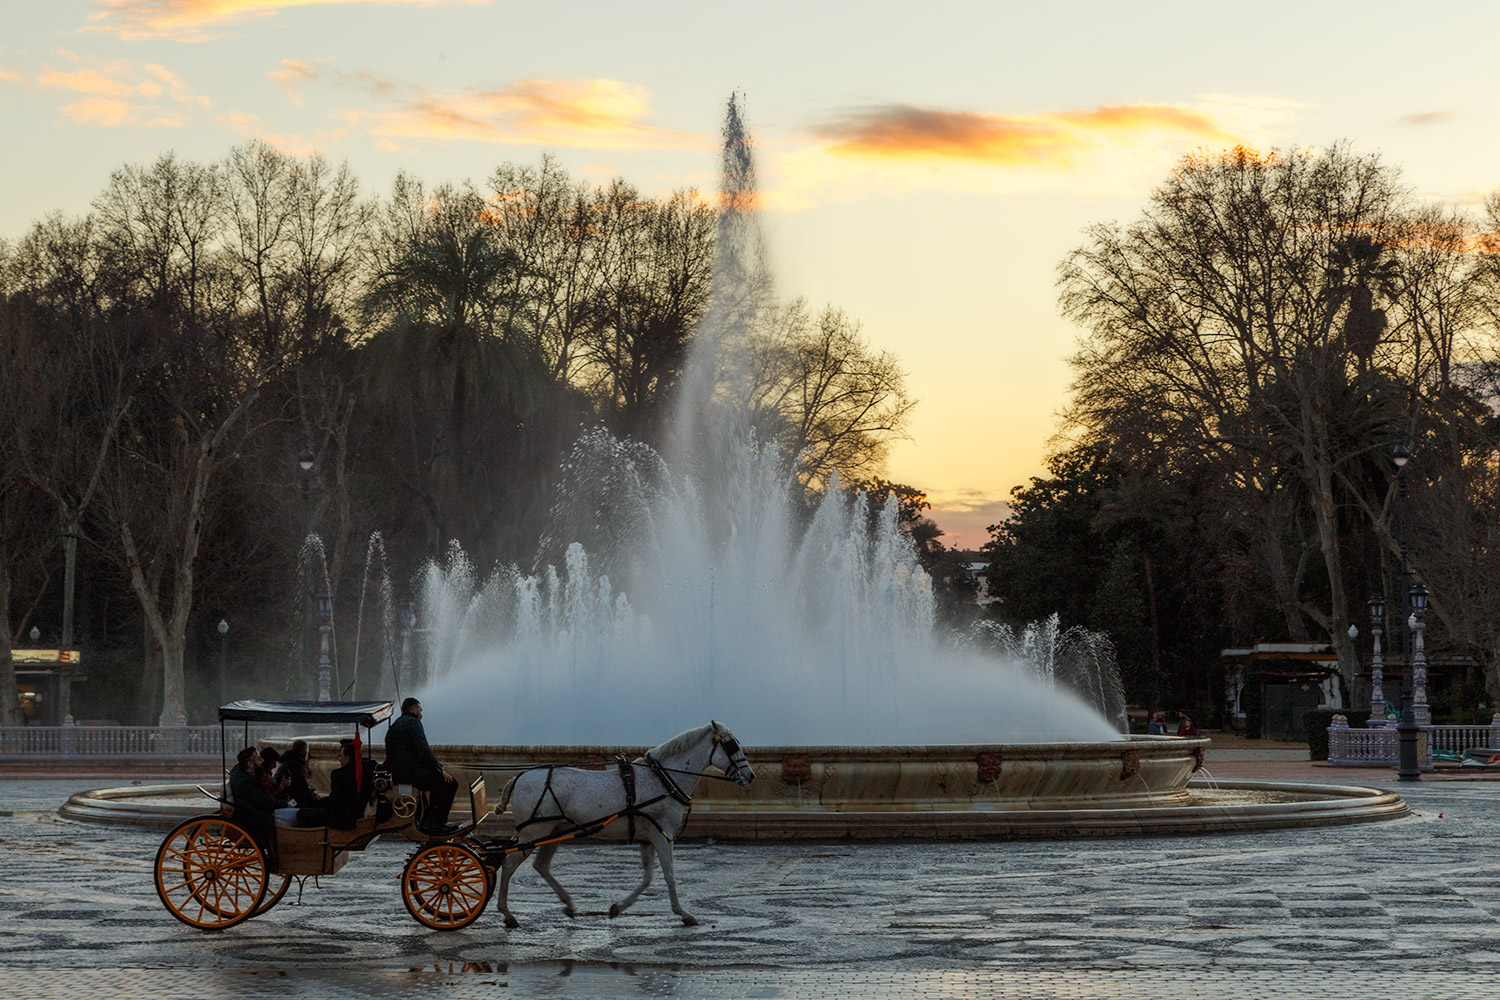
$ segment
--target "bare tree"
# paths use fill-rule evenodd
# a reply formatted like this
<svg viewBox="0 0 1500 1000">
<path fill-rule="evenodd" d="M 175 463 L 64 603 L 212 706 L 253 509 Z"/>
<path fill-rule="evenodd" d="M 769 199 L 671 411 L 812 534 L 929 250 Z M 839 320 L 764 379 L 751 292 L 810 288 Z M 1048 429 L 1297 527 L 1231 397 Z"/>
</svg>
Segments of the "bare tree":
<svg viewBox="0 0 1500 1000">
<path fill-rule="evenodd" d="M 1381 535 L 1390 538 L 1388 507 L 1381 502 L 1392 478 L 1370 470 L 1371 456 L 1412 433 L 1420 399 L 1439 392 L 1453 342 L 1477 314 L 1456 308 L 1470 280 L 1449 254 L 1432 252 L 1442 222 L 1415 209 L 1391 167 L 1337 145 L 1323 152 L 1293 150 L 1262 155 L 1244 149 L 1188 157 L 1156 193 L 1141 219 L 1127 227 L 1097 226 L 1059 269 L 1063 311 L 1089 331 L 1076 357 L 1071 417 L 1079 428 L 1164 473 L 1190 463 L 1215 470 L 1230 512 L 1241 519 L 1294 638 L 1301 632 L 1300 617 L 1308 617 L 1336 648 L 1345 682 L 1352 680 L 1356 660 L 1345 630 L 1357 600 L 1350 594 L 1350 506 L 1361 509 Z M 1300 564 L 1308 551 L 1321 557 L 1320 586 L 1309 588 Z M 1299 537 L 1286 537 L 1289 525 L 1306 525 Z"/>
<path fill-rule="evenodd" d="M 872 350 L 859 334 L 859 327 L 841 311 L 829 306 L 813 319 L 803 301 L 798 300 L 781 310 L 770 335 L 761 339 L 752 353 L 758 362 L 752 408 L 763 438 L 775 441 L 805 485 L 823 484 L 834 471 L 849 479 L 867 478 L 881 471 L 892 438 L 901 436 L 914 403 L 905 392 L 905 375 L 892 353 Z"/>
</svg>

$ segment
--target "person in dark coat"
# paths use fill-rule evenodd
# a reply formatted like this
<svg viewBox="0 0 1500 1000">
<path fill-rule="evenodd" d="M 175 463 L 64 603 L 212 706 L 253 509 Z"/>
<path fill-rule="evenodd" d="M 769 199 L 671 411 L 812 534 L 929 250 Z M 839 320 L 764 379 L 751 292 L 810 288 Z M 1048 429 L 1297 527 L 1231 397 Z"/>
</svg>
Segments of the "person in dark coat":
<svg viewBox="0 0 1500 1000">
<path fill-rule="evenodd" d="M 262 786 L 260 779 L 260 756 L 256 747 L 246 747 L 237 754 L 237 765 L 230 770 L 229 783 L 234 805 L 233 818 L 250 833 L 268 854 L 274 844 L 274 811 L 287 805 L 285 800 L 272 797 Z"/>
<path fill-rule="evenodd" d="M 429 793 L 428 807 L 418 828 L 421 832 L 435 836 L 445 836 L 458 828 L 448 823 L 448 816 L 458 788 L 456 779 L 438 762 L 426 738 L 422 722 L 422 706 L 417 699 L 409 697 L 402 702 L 400 717 L 389 725 L 385 740 L 386 766 L 396 782 L 409 784 Z"/>
<path fill-rule="evenodd" d="M 307 808 L 319 805 L 321 797 L 308 783 L 308 747 L 305 740 L 296 740 L 281 758 L 281 763 L 275 774 L 275 781 L 287 790 L 285 794 L 299 807 Z"/>
<path fill-rule="evenodd" d="M 373 793 L 373 768 L 363 768 L 362 783 L 356 780 L 355 749 L 353 740 L 341 740 L 338 759 L 340 764 L 330 775 L 331 793 L 322 799 L 319 805 L 298 810 L 296 820 L 298 827 L 326 826 L 338 829 L 352 829 L 363 815 Z"/>
</svg>

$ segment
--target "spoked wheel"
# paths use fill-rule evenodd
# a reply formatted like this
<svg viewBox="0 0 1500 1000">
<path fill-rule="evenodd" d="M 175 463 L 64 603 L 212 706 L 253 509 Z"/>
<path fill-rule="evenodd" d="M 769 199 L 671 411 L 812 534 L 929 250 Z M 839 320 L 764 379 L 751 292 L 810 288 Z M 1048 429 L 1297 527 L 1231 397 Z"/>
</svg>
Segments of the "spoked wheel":
<svg viewBox="0 0 1500 1000">
<path fill-rule="evenodd" d="M 486 903 L 493 895 L 498 877 L 498 870 L 485 863 L 484 868 L 487 880 Z M 463 838 L 462 843 L 483 860 L 487 856 L 481 840 L 471 835 Z"/>
<path fill-rule="evenodd" d="M 252 916 L 260 916 L 276 905 L 287 893 L 292 876 L 272 874 L 267 890 L 261 903 L 255 910 Z M 279 878 L 279 885 L 274 881 Z"/>
<path fill-rule="evenodd" d="M 155 884 L 159 897 L 171 914 L 191 926 L 207 930 L 221 930 L 235 925 L 258 913 L 268 885 L 267 865 L 261 848 L 244 828 L 221 816 L 192 818 L 173 829 L 162 842 L 155 861 Z"/>
<path fill-rule="evenodd" d="M 470 848 L 454 843 L 441 842 L 428 845 L 417 852 L 407 864 L 402 876 L 402 896 L 407 909 L 418 922 L 436 930 L 453 930 L 466 926 L 479 916 L 488 900 L 492 884 L 490 875 L 479 856 Z"/>
</svg>

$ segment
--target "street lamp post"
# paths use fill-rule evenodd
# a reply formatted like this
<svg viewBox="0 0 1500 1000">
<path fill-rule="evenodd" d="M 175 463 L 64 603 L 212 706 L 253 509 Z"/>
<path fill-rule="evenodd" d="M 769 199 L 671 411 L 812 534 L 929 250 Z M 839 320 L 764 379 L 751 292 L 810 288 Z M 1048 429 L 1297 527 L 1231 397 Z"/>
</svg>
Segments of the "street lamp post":
<svg viewBox="0 0 1500 1000">
<path fill-rule="evenodd" d="M 1384 728 L 1386 724 L 1385 711 L 1385 697 L 1383 689 L 1383 663 L 1381 641 L 1385 610 L 1384 597 L 1376 596 L 1367 601 L 1373 644 L 1371 666 L 1371 715 L 1367 724 L 1369 728 Z"/>
<path fill-rule="evenodd" d="M 1430 708 L 1427 701 L 1427 672 L 1424 645 L 1425 619 L 1424 615 L 1428 605 L 1428 590 L 1419 583 L 1411 587 L 1410 596 L 1412 608 L 1410 623 L 1414 633 L 1414 644 L 1412 666 L 1413 717 L 1417 725 L 1423 727 L 1431 725 Z"/>
<path fill-rule="evenodd" d="M 301 534 L 299 538 L 298 563 L 298 634 L 299 638 L 297 670 L 300 676 L 300 687 L 303 698 L 309 697 L 311 688 L 307 650 L 307 622 L 306 615 L 310 585 L 307 563 L 307 538 L 310 532 L 309 507 L 311 478 L 315 462 L 315 454 L 305 445 L 298 457 L 298 464 L 302 473 L 301 488 Z"/>
<path fill-rule="evenodd" d="M 325 589 L 317 595 L 320 647 L 318 666 L 318 690 L 317 701 L 326 702 L 331 700 L 331 669 L 329 643 L 331 628 L 332 606 L 331 595 Z"/>
<path fill-rule="evenodd" d="M 1412 677 L 1413 666 L 1412 618 L 1403 618 L 1403 674 L 1401 692 L 1401 715 L 1397 726 L 1399 749 L 1398 779 L 1402 781 L 1420 781 L 1417 745 L 1420 731 L 1414 714 Z M 1406 509 L 1409 485 L 1403 471 L 1412 456 L 1405 445 L 1398 444 L 1391 456 L 1397 470 L 1398 490 L 1398 535 L 1400 551 L 1401 592 L 1402 600 L 1407 600 L 1410 591 L 1409 582 Z"/>
<path fill-rule="evenodd" d="M 226 703 L 226 670 L 227 636 L 229 629 L 229 625 L 225 619 L 221 619 L 216 628 L 220 637 L 219 664 L 219 699 L 221 704 Z"/>
</svg>

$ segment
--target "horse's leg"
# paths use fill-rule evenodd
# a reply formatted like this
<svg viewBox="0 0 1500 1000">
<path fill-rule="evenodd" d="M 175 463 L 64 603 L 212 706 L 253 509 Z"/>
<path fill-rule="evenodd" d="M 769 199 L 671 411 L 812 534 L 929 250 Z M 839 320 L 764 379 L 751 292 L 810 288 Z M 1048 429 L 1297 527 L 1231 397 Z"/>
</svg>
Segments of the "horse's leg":
<svg viewBox="0 0 1500 1000">
<path fill-rule="evenodd" d="M 513 874 L 525 860 L 525 856 L 520 850 L 504 856 L 498 876 L 499 882 L 496 892 L 496 905 L 504 916 L 505 927 L 514 928 L 519 926 L 519 922 L 510 911 L 508 907 L 508 885 Z"/>
<path fill-rule="evenodd" d="M 619 901 L 611 905 L 608 913 L 611 918 L 617 917 L 633 904 L 650 884 L 652 880 L 654 863 L 654 849 L 650 842 L 641 842 L 640 846 L 643 869 L 643 876 L 642 880 L 635 890 Z"/>
<path fill-rule="evenodd" d="M 571 918 L 575 916 L 576 912 L 571 897 L 550 872 L 550 865 L 559 845 L 555 843 L 542 846 L 537 850 L 534 863 L 534 868 L 553 889 L 563 903 L 565 914 Z"/>
<path fill-rule="evenodd" d="M 672 911 L 681 917 L 684 926 L 697 926 L 698 920 L 680 904 L 673 865 L 673 853 L 672 842 L 653 829 L 647 835 L 654 842 L 668 890 Z"/>
</svg>

